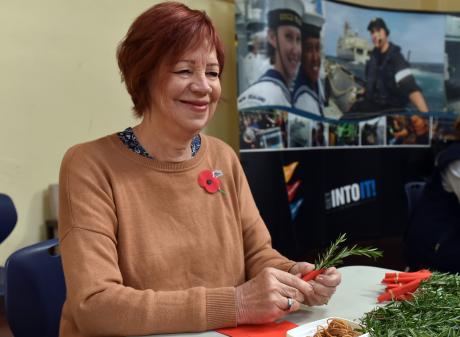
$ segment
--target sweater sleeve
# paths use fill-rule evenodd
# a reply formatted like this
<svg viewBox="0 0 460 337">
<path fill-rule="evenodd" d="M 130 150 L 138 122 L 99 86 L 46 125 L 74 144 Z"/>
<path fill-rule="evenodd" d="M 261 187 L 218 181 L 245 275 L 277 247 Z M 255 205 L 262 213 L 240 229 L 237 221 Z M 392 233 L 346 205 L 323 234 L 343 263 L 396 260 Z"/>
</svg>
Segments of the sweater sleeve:
<svg viewBox="0 0 460 337">
<path fill-rule="evenodd" d="M 198 287 L 174 291 L 156 291 L 152 289 L 134 289 L 123 284 L 123 277 L 118 264 L 117 237 L 117 219 L 116 208 L 111 189 L 111 182 L 96 159 L 88 158 L 86 149 L 77 147 L 70 150 L 65 156 L 61 167 L 60 180 L 60 211 L 59 228 L 60 246 L 67 291 L 67 298 L 63 310 L 63 319 L 69 319 L 75 327 L 83 335 L 114 336 L 140 335 L 162 333 L 201 331 L 236 325 L 235 296 L 233 287 L 210 288 Z"/>
<path fill-rule="evenodd" d="M 237 170 L 237 178 L 239 189 L 239 196 L 238 200 L 239 204 L 243 233 L 246 276 L 250 279 L 256 276 L 260 271 L 266 267 L 272 267 L 286 271 L 288 271 L 295 263 L 282 255 L 272 247 L 270 234 L 259 212 L 252 195 L 250 188 L 243 170 L 238 160 L 236 159 L 238 163 Z"/>
</svg>

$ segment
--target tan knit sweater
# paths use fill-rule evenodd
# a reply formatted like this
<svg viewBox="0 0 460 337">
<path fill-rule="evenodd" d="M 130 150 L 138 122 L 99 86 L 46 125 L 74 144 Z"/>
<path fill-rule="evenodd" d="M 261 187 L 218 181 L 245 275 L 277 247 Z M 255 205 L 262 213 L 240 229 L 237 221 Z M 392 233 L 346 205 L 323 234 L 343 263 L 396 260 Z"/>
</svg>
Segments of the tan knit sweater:
<svg viewBox="0 0 460 337">
<path fill-rule="evenodd" d="M 224 142 L 202 134 L 202 145 L 196 156 L 190 160 L 179 163 L 161 162 L 143 157 L 133 152 L 114 134 L 95 141 L 75 146 L 66 153 L 61 166 L 59 232 L 62 258 L 67 288 L 67 298 L 63 310 L 60 335 L 64 337 L 89 336 L 126 336 L 159 333 L 200 331 L 236 325 L 235 287 L 253 277 L 268 265 L 287 271 L 294 263 L 271 248 L 270 236 L 258 212 L 242 169 L 235 153 Z M 198 175 L 204 170 L 222 170 L 221 187 L 226 193 L 208 194 L 198 183 Z"/>
</svg>

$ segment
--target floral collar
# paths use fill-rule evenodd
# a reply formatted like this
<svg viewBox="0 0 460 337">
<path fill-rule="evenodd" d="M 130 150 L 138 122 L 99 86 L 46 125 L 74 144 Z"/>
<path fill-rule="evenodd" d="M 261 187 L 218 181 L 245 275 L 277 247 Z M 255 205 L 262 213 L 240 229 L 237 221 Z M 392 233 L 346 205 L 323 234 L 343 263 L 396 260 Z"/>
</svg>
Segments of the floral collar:
<svg viewBox="0 0 460 337">
<path fill-rule="evenodd" d="M 135 134 L 134 135 L 134 131 L 131 127 L 127 127 L 124 131 L 118 132 L 118 136 L 123 143 L 131 150 L 136 153 L 142 156 L 147 158 L 154 159 L 144 148 L 139 142 Z M 192 158 L 196 155 L 199 150 L 201 146 L 201 137 L 198 133 L 191 141 L 191 146 Z"/>
</svg>

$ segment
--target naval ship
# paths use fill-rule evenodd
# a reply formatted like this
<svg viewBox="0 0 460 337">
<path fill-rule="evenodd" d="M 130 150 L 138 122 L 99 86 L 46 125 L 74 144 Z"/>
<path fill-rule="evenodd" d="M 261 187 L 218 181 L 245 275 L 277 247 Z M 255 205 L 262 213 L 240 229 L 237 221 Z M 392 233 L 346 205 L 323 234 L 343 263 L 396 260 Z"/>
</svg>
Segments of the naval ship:
<svg viewBox="0 0 460 337">
<path fill-rule="evenodd" d="M 350 25 L 348 21 L 345 21 L 344 25 L 343 34 L 339 37 L 337 41 L 337 45 L 336 49 L 337 57 L 344 60 L 350 61 L 357 64 L 365 64 L 370 57 L 370 52 L 372 51 L 372 47 L 367 40 L 361 37 L 355 32 L 352 30 Z"/>
</svg>

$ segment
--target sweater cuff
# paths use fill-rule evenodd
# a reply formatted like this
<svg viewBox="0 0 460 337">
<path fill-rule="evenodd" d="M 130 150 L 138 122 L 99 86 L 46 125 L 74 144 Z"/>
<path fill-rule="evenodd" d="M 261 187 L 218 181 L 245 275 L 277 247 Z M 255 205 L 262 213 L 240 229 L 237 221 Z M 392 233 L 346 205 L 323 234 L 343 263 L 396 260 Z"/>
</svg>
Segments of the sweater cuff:
<svg viewBox="0 0 460 337">
<path fill-rule="evenodd" d="M 206 297 L 207 319 L 207 330 L 212 330 L 225 327 L 234 327 L 237 325 L 236 318 L 236 310 L 235 287 L 226 287 L 224 288 L 207 289 Z"/>
<path fill-rule="evenodd" d="M 292 267 L 296 265 L 296 262 L 291 260 L 289 260 L 282 264 L 281 264 L 278 266 L 276 268 L 286 272 L 289 272 Z"/>
</svg>

